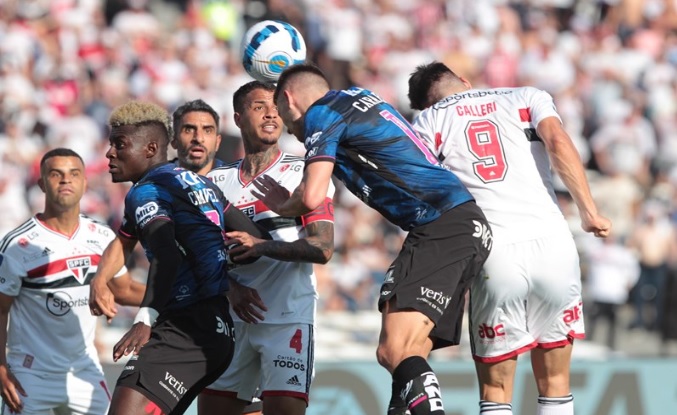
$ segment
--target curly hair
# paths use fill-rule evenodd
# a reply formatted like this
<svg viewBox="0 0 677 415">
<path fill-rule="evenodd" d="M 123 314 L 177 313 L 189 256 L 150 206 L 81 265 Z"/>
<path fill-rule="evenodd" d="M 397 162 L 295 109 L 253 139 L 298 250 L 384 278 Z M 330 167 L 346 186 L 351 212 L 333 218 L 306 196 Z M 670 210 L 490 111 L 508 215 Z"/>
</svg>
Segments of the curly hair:
<svg viewBox="0 0 677 415">
<path fill-rule="evenodd" d="M 112 128 L 128 125 L 140 126 L 151 124 L 159 124 L 165 129 L 167 141 L 172 137 L 172 119 L 165 109 L 154 103 L 137 101 L 130 101 L 115 108 L 112 112 L 109 118 L 109 123 Z"/>
</svg>

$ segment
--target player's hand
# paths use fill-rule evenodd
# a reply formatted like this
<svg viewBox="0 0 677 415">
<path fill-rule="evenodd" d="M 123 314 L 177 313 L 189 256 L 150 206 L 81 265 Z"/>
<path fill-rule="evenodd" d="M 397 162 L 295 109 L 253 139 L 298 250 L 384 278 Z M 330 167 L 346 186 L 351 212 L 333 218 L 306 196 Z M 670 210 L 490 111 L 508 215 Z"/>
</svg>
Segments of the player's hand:
<svg viewBox="0 0 677 415">
<path fill-rule="evenodd" d="M 225 245 L 231 246 L 228 250 L 229 257 L 234 264 L 245 264 L 253 262 L 258 259 L 261 255 L 256 245 L 266 241 L 251 236 L 248 232 L 235 231 L 226 233 Z"/>
<path fill-rule="evenodd" d="M 0 364 L 0 380 L 1 396 L 3 401 L 9 408 L 11 413 L 21 413 L 23 407 L 23 403 L 21 400 L 20 395 L 26 397 L 27 395 L 21 384 L 8 367 L 4 364 Z"/>
<path fill-rule="evenodd" d="M 122 356 L 126 356 L 134 352 L 134 354 L 139 354 L 141 348 L 149 341 L 151 332 L 151 327 L 141 322 L 137 322 L 132 327 L 115 346 L 113 350 L 113 359 L 116 363 Z"/>
<path fill-rule="evenodd" d="M 597 237 L 605 238 L 609 235 L 611 231 L 612 225 L 611 221 L 607 218 L 598 214 L 594 215 L 589 215 L 591 216 L 583 215 L 582 217 L 582 221 L 581 225 L 584 231 L 592 233 Z"/>
<path fill-rule="evenodd" d="M 251 192 L 254 196 L 261 200 L 264 204 L 274 212 L 278 212 L 279 208 L 289 199 L 291 195 L 288 189 L 279 184 L 275 179 L 268 175 L 262 175 L 253 181 L 254 186 L 257 188 L 258 192 L 253 190 Z"/>
<path fill-rule="evenodd" d="M 96 277 L 91 280 L 90 285 L 89 305 L 91 314 L 95 316 L 105 315 L 109 324 L 112 320 L 112 319 L 117 313 L 117 308 L 115 304 L 115 300 L 114 295 L 108 286 L 105 280 L 101 278 Z"/>
<path fill-rule="evenodd" d="M 254 324 L 264 320 L 264 317 L 261 311 L 267 311 L 267 308 L 257 292 L 257 290 L 240 284 L 230 278 L 229 283 L 230 288 L 227 295 L 232 308 L 236 315 L 243 321 L 247 323 Z"/>
</svg>

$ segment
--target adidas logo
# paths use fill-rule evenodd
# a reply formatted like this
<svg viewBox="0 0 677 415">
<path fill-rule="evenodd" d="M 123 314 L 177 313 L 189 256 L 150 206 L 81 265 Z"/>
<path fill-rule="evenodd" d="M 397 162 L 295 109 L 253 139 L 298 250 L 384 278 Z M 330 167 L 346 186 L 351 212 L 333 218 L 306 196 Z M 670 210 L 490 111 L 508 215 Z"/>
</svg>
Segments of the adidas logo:
<svg viewBox="0 0 677 415">
<path fill-rule="evenodd" d="M 299 386 L 301 386 L 301 384 L 297 376 L 298 375 L 295 375 L 289 379 L 286 383 L 290 385 Z"/>
</svg>

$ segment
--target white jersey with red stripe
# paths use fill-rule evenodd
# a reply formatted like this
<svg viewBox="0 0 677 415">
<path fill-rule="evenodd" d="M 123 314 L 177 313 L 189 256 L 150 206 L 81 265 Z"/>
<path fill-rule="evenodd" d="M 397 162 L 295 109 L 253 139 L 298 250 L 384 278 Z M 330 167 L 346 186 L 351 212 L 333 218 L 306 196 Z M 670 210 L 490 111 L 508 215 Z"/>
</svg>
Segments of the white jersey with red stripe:
<svg viewBox="0 0 677 415">
<path fill-rule="evenodd" d="M 6 235 L 0 242 L 0 292 L 14 298 L 10 312 L 7 347 L 8 351 L 7 359 L 13 371 L 39 371 L 55 373 L 78 371 L 93 364 L 100 368 L 94 341 L 97 318 L 91 315 L 88 305 L 89 295 L 89 284 L 96 272 L 102 253 L 116 234 L 109 227 L 81 214 L 79 226 L 72 235 L 68 236 L 50 229 L 35 216 Z M 123 275 L 127 269 L 123 267 L 117 275 Z"/>
<path fill-rule="evenodd" d="M 536 128 L 539 122 L 548 117 L 555 117 L 561 121 L 551 96 L 545 92 L 532 87 L 518 88 L 472 89 L 446 97 L 421 113 L 414 122 L 414 127 L 426 143 L 448 168 L 453 171 L 472 193 L 491 225 L 495 244 L 502 244 L 533 239 L 548 234 L 548 227 L 542 224 L 567 226 L 557 203 L 553 187 L 550 163 L 544 144 L 536 134 Z"/>
<path fill-rule="evenodd" d="M 306 262 L 280 261 L 263 256 L 251 264 L 238 266 L 230 270 L 231 277 L 245 286 L 256 289 L 268 310 L 265 314 L 265 323 L 274 324 L 304 323 L 313 324 L 316 312 L 317 290 L 313 264 Z M 228 200 L 250 217 L 254 221 L 266 228 L 275 240 L 293 242 L 306 236 L 304 226 L 315 221 L 333 221 L 333 211 L 332 200 L 335 189 L 331 183 L 325 202 L 314 211 L 300 218 L 285 218 L 272 211 L 250 192 L 255 189 L 252 182 L 245 182 L 242 178 L 241 168 L 242 160 L 214 169 L 207 174 L 222 191 Z M 269 175 L 290 191 L 294 190 L 302 180 L 304 167 L 304 158 L 282 152 L 278 156 L 262 174 Z M 233 321 L 242 321 L 236 316 L 233 312 Z"/>
</svg>

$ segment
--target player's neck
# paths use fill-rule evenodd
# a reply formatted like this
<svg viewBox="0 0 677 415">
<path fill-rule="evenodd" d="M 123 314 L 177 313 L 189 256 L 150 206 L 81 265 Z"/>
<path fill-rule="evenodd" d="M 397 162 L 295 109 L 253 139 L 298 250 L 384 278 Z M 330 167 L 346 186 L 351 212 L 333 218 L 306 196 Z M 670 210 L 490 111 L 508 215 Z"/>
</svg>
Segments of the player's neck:
<svg viewBox="0 0 677 415">
<path fill-rule="evenodd" d="M 248 153 L 245 154 L 241 167 L 243 178 L 248 181 L 261 174 L 279 157 L 280 151 L 279 146 L 271 146 L 260 151 Z"/>
<path fill-rule="evenodd" d="M 76 207 L 61 211 L 53 207 L 47 206 L 44 212 L 37 215 L 37 218 L 48 228 L 64 235 L 70 236 L 76 231 L 79 225 L 79 221 L 80 211 L 79 207 Z"/>
</svg>

